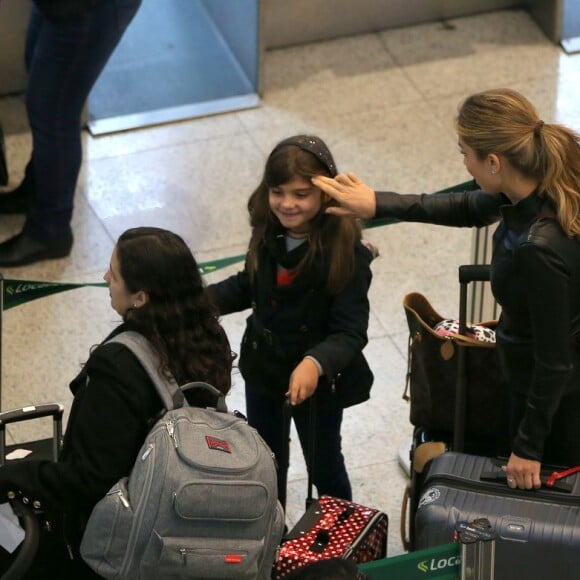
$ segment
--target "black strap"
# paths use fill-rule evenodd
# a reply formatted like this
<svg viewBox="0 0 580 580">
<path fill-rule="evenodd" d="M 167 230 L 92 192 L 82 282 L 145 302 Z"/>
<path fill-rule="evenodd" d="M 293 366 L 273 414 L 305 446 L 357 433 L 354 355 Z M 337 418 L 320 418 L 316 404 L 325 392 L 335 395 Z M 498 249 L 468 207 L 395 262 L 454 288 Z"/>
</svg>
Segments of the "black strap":
<svg viewBox="0 0 580 580">
<path fill-rule="evenodd" d="M 571 493 L 573 490 L 573 485 L 562 481 L 556 481 L 551 487 L 547 487 L 547 482 L 550 476 L 546 475 L 541 475 L 540 479 L 543 487 L 556 491 L 567 493 Z M 503 470 L 499 469 L 499 470 L 481 472 L 480 481 L 499 482 L 506 483 L 507 475 Z"/>
<path fill-rule="evenodd" d="M 309 408 L 308 444 L 307 457 L 306 463 L 308 479 L 307 487 L 306 510 L 311 505 L 314 500 L 312 496 L 313 484 L 313 473 L 315 461 L 314 462 L 316 447 L 316 392 L 310 398 L 308 402 Z"/>
<path fill-rule="evenodd" d="M 310 398 L 307 403 L 309 407 L 308 436 L 308 443 L 306 453 L 307 483 L 307 496 L 305 502 L 306 510 L 315 500 L 313 497 L 313 480 L 314 458 L 316 443 L 316 391 Z M 288 398 L 284 401 L 283 416 L 283 428 L 284 430 L 283 441 L 288 443 L 287 448 L 289 452 L 290 427 L 292 415 L 292 406 Z"/>
</svg>

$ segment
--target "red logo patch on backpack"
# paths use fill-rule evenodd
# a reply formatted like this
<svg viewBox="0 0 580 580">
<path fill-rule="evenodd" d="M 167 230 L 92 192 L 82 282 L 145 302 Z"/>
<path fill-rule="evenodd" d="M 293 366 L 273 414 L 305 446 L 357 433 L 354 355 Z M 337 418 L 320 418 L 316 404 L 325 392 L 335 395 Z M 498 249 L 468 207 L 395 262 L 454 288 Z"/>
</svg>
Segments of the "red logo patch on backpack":
<svg viewBox="0 0 580 580">
<path fill-rule="evenodd" d="M 221 451 L 228 453 L 231 453 L 231 449 L 229 444 L 227 441 L 221 440 L 215 438 L 210 436 L 206 436 L 205 438 L 209 449 L 213 449 Z"/>
</svg>

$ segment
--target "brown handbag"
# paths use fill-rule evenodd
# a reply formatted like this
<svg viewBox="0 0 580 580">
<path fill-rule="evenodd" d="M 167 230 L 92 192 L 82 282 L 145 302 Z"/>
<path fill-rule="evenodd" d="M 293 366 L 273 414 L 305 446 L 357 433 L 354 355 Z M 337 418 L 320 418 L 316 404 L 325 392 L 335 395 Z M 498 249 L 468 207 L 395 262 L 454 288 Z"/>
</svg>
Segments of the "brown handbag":
<svg viewBox="0 0 580 580">
<path fill-rule="evenodd" d="M 415 291 L 404 296 L 403 304 L 409 328 L 408 365 L 404 398 L 410 401 L 410 421 L 414 426 L 453 433 L 455 406 L 455 393 L 458 376 L 457 367 L 457 349 L 462 346 L 466 348 L 466 439 L 473 437 L 493 438 L 505 429 L 504 412 L 505 383 L 500 368 L 495 343 L 481 341 L 458 334 L 443 336 L 434 331 L 433 327 L 444 319 L 432 306 L 425 296 Z M 497 320 L 477 324 L 493 329 L 497 324 Z"/>
</svg>

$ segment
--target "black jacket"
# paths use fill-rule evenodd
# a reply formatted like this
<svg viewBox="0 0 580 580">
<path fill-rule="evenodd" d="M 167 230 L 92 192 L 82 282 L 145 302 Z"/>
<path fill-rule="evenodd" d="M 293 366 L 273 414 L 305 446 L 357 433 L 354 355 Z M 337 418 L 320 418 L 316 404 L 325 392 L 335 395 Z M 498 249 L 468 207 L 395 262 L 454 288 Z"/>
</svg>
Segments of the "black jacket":
<svg viewBox="0 0 580 580">
<path fill-rule="evenodd" d="M 47 17 L 55 19 L 64 19 L 81 17 L 100 4 L 111 0 L 34 0 L 35 4 Z"/>
<path fill-rule="evenodd" d="M 415 221 L 454 226 L 483 226 L 500 221 L 493 238 L 493 254 L 491 266 L 492 291 L 502 310 L 497 332 L 498 348 L 511 392 L 520 396 L 524 402 L 519 423 L 513 431 L 512 450 L 523 458 L 552 461 L 544 456 L 544 446 L 549 437 L 563 397 L 571 396 L 571 401 L 580 401 L 580 241 L 567 238 L 555 217 L 555 210 L 546 197 L 536 192 L 514 205 L 502 194 L 492 194 L 476 191 L 430 195 L 401 195 L 389 192 L 377 193 L 377 217 L 393 217 L 406 221 Z M 568 454 L 564 448 L 557 458 L 557 462 L 578 463 L 577 450 Z"/>
<path fill-rule="evenodd" d="M 355 270 L 350 282 L 338 295 L 331 297 L 326 290 L 328 266 L 322 257 L 305 272 L 301 272 L 291 284 L 283 286 L 276 285 L 277 261 L 266 247 L 262 248 L 259 259 L 260 266 L 252 284 L 246 269 L 223 281 L 207 288 L 222 315 L 252 308 L 242 341 L 239 366 L 247 387 L 274 397 L 281 396 L 287 391 L 291 372 L 306 355 L 312 355 L 320 364 L 324 372 L 318 387 L 334 391 L 343 408 L 368 400 L 373 377 L 362 351 L 367 342 L 369 311 L 368 291 L 372 276 L 370 268 L 371 253 L 359 242 L 355 248 Z"/>
<path fill-rule="evenodd" d="M 70 384 L 74 397 L 66 429 L 61 456 L 57 463 L 49 461 L 29 461 L 9 462 L 0 469 L 0 497 L 6 498 L 8 492 L 14 491 L 31 500 L 38 500 L 51 517 L 66 517 L 67 539 L 76 549 L 81 540 L 82 524 L 94 506 L 120 477 L 129 475 L 141 446 L 153 422 L 162 409 L 162 402 L 142 365 L 126 347 L 117 343 L 98 345 L 92 352 L 82 371 Z M 112 332 L 112 336 L 128 328 L 124 323 Z"/>
</svg>

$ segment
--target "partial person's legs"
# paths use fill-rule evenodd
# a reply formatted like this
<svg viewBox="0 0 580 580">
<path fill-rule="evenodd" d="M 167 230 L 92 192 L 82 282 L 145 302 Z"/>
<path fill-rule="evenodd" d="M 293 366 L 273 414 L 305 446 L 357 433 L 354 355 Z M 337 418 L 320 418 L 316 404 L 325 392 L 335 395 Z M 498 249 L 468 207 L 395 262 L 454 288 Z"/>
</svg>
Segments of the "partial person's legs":
<svg viewBox="0 0 580 580">
<path fill-rule="evenodd" d="M 32 163 L 31 158 L 26 165 L 24 178 L 17 188 L 10 192 L 0 195 L 0 214 L 17 214 L 26 213 L 31 202 L 35 192 L 34 171 Z M 25 62 L 27 74 L 29 74 L 32 58 L 44 19 L 41 13 L 32 5 L 28 23 L 26 35 Z"/>
<path fill-rule="evenodd" d="M 71 223 L 74 195 L 82 159 L 80 124 L 84 103 L 91 89 L 136 12 L 142 0 L 107 0 L 81 18 L 53 21 L 44 17 L 33 3 L 28 42 L 27 61 L 29 65 L 29 79 L 26 94 L 26 104 L 33 137 L 32 163 L 34 192 L 29 204 L 26 223 L 22 234 L 0 245 L 0 266 L 17 266 L 44 259 L 68 255 L 72 242 Z"/>
<path fill-rule="evenodd" d="M 324 494 L 347 500 L 352 500 L 352 492 L 341 448 L 341 436 L 340 432 L 343 414 L 343 410 L 337 403 L 334 396 L 317 396 L 316 405 L 314 450 L 314 465 L 312 478 L 320 496 Z M 309 438 L 311 437 L 309 426 L 310 400 L 293 408 L 293 414 L 305 459 L 308 463 Z"/>
<path fill-rule="evenodd" d="M 278 498 L 284 509 L 286 502 L 287 472 L 289 465 L 289 441 L 287 437 L 288 427 L 284 422 L 290 420 L 289 415 L 284 413 L 284 399 L 267 397 L 259 394 L 249 392 L 246 387 L 246 410 L 248 423 L 256 429 L 275 455 L 277 467 Z"/>
</svg>

